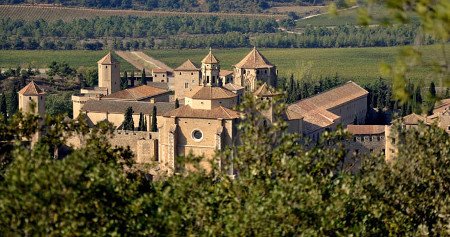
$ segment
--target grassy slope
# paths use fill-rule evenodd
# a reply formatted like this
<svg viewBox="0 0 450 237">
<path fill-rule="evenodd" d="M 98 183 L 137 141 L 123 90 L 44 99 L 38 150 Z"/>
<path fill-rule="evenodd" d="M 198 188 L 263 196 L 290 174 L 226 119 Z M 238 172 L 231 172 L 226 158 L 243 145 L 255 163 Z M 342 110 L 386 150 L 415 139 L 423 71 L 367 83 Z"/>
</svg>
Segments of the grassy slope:
<svg viewBox="0 0 450 237">
<path fill-rule="evenodd" d="M 0 19 L 7 18 L 18 19 L 28 21 L 34 21 L 37 19 L 44 19 L 50 21 L 54 21 L 58 20 L 69 21 L 76 19 L 116 16 L 135 16 L 144 17 L 176 15 L 203 16 L 212 16 L 228 17 L 273 18 L 281 19 L 286 17 L 286 15 L 278 14 L 252 14 L 230 13 L 196 13 L 192 12 L 188 13 L 187 12 L 153 11 L 127 10 L 116 10 L 85 8 L 68 7 L 46 6 L 9 5 L 0 5 Z"/>
<path fill-rule="evenodd" d="M 304 27 L 309 25 L 316 26 L 328 26 L 347 25 L 345 24 L 352 25 L 358 25 L 358 14 L 359 8 L 355 8 L 353 9 L 339 11 L 337 15 L 325 14 L 318 16 L 302 20 L 301 19 L 297 21 L 297 27 Z M 387 14 L 386 10 L 379 6 L 374 6 L 370 8 L 370 12 L 374 19 L 374 24 L 378 23 Z"/>
<path fill-rule="evenodd" d="M 380 76 L 379 69 L 379 64 L 383 61 L 390 63 L 394 62 L 395 58 L 399 51 L 398 47 L 384 48 L 352 48 L 330 49 L 262 49 L 260 50 L 272 63 L 277 65 L 280 75 L 287 76 L 293 73 L 298 77 L 308 71 L 313 77 L 339 75 L 349 80 L 353 80 L 361 83 L 365 83 L 375 79 Z M 29 62 L 40 68 L 45 68 L 52 61 L 64 61 L 75 67 L 84 66 L 91 67 L 95 67 L 97 62 L 102 56 L 106 54 L 106 51 L 0 51 L 0 68 L 14 67 L 18 65 L 26 66 Z M 149 55 L 165 63 L 174 68 L 178 66 L 189 58 L 198 64 L 207 53 L 208 49 L 202 50 L 152 50 L 146 51 Z M 222 69 L 231 69 L 232 65 L 240 61 L 251 49 L 223 49 L 213 51 L 220 61 Z M 439 46 L 427 46 L 423 48 L 424 56 L 424 60 L 429 61 L 441 57 Z M 428 80 L 428 74 L 431 72 L 422 68 L 418 68 L 411 77 L 415 80 Z M 129 70 L 133 67 L 122 60 L 122 70 Z M 447 46 L 447 55 L 450 55 L 450 48 Z"/>
</svg>

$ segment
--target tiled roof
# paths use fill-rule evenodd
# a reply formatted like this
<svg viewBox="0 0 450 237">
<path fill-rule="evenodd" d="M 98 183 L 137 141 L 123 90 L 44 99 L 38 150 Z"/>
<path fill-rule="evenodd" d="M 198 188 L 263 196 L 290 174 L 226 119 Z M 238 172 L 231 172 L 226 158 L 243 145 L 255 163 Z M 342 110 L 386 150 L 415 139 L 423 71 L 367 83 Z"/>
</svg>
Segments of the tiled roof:
<svg viewBox="0 0 450 237">
<path fill-rule="evenodd" d="M 443 99 L 443 100 L 436 102 L 435 109 L 434 107 L 433 114 L 443 113 L 441 112 L 443 112 L 449 108 L 450 108 L 450 99 Z"/>
<path fill-rule="evenodd" d="M 224 85 L 223 84 L 223 88 L 224 88 L 230 91 L 235 91 L 242 90 L 245 88 L 243 87 L 232 83 L 228 83 Z"/>
<path fill-rule="evenodd" d="M 205 64 L 215 64 L 219 63 L 219 61 L 212 53 L 211 48 L 208 54 L 201 62 Z"/>
<path fill-rule="evenodd" d="M 151 114 L 154 106 L 158 107 L 157 108 L 157 114 L 158 116 L 162 115 L 171 110 L 175 109 L 175 104 L 167 102 L 160 102 L 152 103 L 148 102 L 130 101 L 123 101 L 101 100 L 88 100 L 81 109 L 82 111 L 91 112 L 125 113 L 125 112 L 128 107 L 132 107 L 135 114 L 143 113 L 144 114 Z"/>
<path fill-rule="evenodd" d="M 357 135 L 367 135 L 384 134 L 385 132 L 385 125 L 347 125 L 347 131 L 352 134 Z"/>
<path fill-rule="evenodd" d="M 219 75 L 220 77 L 224 77 L 229 75 L 234 73 L 232 72 L 234 71 L 226 70 L 220 70 Z"/>
<path fill-rule="evenodd" d="M 111 64 L 118 63 L 118 62 L 111 53 L 112 52 L 110 52 L 96 63 L 101 64 Z"/>
<path fill-rule="evenodd" d="M 203 86 L 196 88 L 186 94 L 186 97 L 194 99 L 212 100 L 215 99 L 223 99 L 236 97 L 238 96 L 234 93 L 228 90 L 221 87 L 206 86 Z"/>
<path fill-rule="evenodd" d="M 306 133 L 313 132 L 317 128 L 323 128 L 331 125 L 341 117 L 333 113 L 328 110 L 367 95 L 367 91 L 358 85 L 350 81 L 341 86 L 335 88 L 327 91 L 306 99 L 301 100 L 288 106 L 288 111 L 294 111 L 298 114 L 303 115 L 304 121 L 313 125 L 305 128 Z"/>
<path fill-rule="evenodd" d="M 107 99 L 129 100 L 131 100 L 138 101 L 144 99 L 152 97 L 166 93 L 169 93 L 169 91 L 164 89 L 159 88 L 147 85 L 142 85 L 138 86 L 118 91 L 102 98 Z"/>
<path fill-rule="evenodd" d="M 172 117 L 193 118 L 216 119 L 232 119 L 239 118 L 240 116 L 239 112 L 228 109 L 221 106 L 214 108 L 210 110 L 198 109 L 194 109 L 189 106 L 190 105 L 185 105 L 173 110 L 168 112 L 163 115 L 166 117 Z"/>
<path fill-rule="evenodd" d="M 241 68 L 253 69 L 264 68 L 271 68 L 275 65 L 273 65 L 255 48 L 254 47 L 253 50 L 238 63 L 234 67 Z"/>
<path fill-rule="evenodd" d="M 196 71 L 200 69 L 189 59 L 186 61 L 174 70 L 177 71 Z"/>
<path fill-rule="evenodd" d="M 407 125 L 418 125 L 420 121 L 426 123 L 426 118 L 420 115 L 418 115 L 414 113 L 411 114 L 406 116 L 405 115 L 402 119 L 404 124 Z"/>
<path fill-rule="evenodd" d="M 153 68 L 152 71 L 152 73 L 166 73 L 169 71 L 167 69 L 161 68 Z"/>
<path fill-rule="evenodd" d="M 274 88 L 271 88 L 265 83 L 258 88 L 258 89 L 253 92 L 254 95 L 258 97 L 271 97 L 281 95 L 281 93 L 277 92 L 276 92 Z"/>
<path fill-rule="evenodd" d="M 31 81 L 31 82 L 19 91 L 18 93 L 24 95 L 29 96 L 33 96 L 45 94 L 45 92 L 33 81 Z"/>
</svg>

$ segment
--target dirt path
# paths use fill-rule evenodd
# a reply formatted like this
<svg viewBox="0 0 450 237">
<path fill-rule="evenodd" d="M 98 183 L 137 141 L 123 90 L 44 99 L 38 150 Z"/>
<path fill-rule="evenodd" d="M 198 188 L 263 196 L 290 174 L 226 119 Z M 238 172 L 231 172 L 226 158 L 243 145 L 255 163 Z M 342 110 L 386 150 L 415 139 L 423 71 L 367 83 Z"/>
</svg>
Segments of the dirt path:
<svg viewBox="0 0 450 237">
<path fill-rule="evenodd" d="M 144 53 L 140 51 L 115 51 L 116 54 L 131 64 L 136 68 L 140 70 L 144 69 L 149 72 L 153 70 L 152 69 L 156 68 L 165 69 L 168 71 L 172 71 L 174 70 L 162 62 L 151 57 Z"/>
</svg>

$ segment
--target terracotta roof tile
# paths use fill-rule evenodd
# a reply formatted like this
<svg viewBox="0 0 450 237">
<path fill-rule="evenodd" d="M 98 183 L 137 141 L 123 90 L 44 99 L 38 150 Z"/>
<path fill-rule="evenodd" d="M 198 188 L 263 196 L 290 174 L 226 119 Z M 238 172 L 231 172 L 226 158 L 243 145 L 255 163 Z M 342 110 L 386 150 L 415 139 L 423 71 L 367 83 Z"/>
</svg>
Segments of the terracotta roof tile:
<svg viewBox="0 0 450 237">
<path fill-rule="evenodd" d="M 100 64 L 113 64 L 118 63 L 118 62 L 111 53 L 110 51 L 107 55 L 106 55 L 96 63 Z"/>
<path fill-rule="evenodd" d="M 229 75 L 234 73 L 232 72 L 234 71 L 226 70 L 220 70 L 219 75 L 220 77 L 224 77 Z"/>
<path fill-rule="evenodd" d="M 167 69 L 161 68 L 153 68 L 152 71 L 152 73 L 166 73 L 169 71 Z"/>
<path fill-rule="evenodd" d="M 132 101 L 123 101 L 101 100 L 88 100 L 81 109 L 82 111 L 91 112 L 125 113 L 125 112 L 128 107 L 132 107 L 135 114 L 143 113 L 144 114 L 151 114 L 154 106 L 158 107 L 157 108 L 157 114 L 158 116 L 162 115 L 171 110 L 175 109 L 175 104 L 167 102 L 160 102 L 152 103 L 148 102 Z"/>
<path fill-rule="evenodd" d="M 215 64 L 219 63 L 219 61 L 212 53 L 211 48 L 208 54 L 201 62 L 205 64 Z"/>
<path fill-rule="evenodd" d="M 197 71 L 200 69 L 189 59 L 186 61 L 174 70 L 177 71 Z"/>
<path fill-rule="evenodd" d="M 107 99 L 128 100 L 132 100 L 137 101 L 148 98 L 167 93 L 169 93 L 169 91 L 167 90 L 151 86 L 145 85 L 141 85 L 135 87 L 122 90 L 111 94 L 107 96 L 103 97 L 103 99 Z"/>
<path fill-rule="evenodd" d="M 347 131 L 352 134 L 357 135 L 367 135 L 384 134 L 385 132 L 385 125 L 348 125 L 347 127 Z"/>
<path fill-rule="evenodd" d="M 33 81 L 31 81 L 31 82 L 19 91 L 18 93 L 23 95 L 30 96 L 41 95 L 46 93 Z"/>
<path fill-rule="evenodd" d="M 269 62 L 255 47 L 253 50 L 238 63 L 234 67 L 241 68 L 253 69 L 264 68 L 271 68 L 275 66 Z"/>
<path fill-rule="evenodd" d="M 281 95 L 281 93 L 275 91 L 275 89 L 270 87 L 265 83 L 258 88 L 258 89 L 253 92 L 254 95 L 258 97 L 271 97 Z"/>
<path fill-rule="evenodd" d="M 426 118 L 420 115 L 418 115 L 414 113 L 411 114 L 406 116 L 405 115 L 402 119 L 404 124 L 407 125 L 418 125 L 420 121 L 426 123 Z"/>
<path fill-rule="evenodd" d="M 245 87 L 241 86 L 231 83 L 226 83 L 228 84 L 223 85 L 223 89 L 224 88 L 230 91 L 237 91 L 245 89 L 243 88 Z"/>
<path fill-rule="evenodd" d="M 189 106 L 189 105 L 185 105 L 180 107 L 179 108 L 168 112 L 163 115 L 166 117 L 172 117 L 193 118 L 216 119 L 233 119 L 241 117 L 239 112 L 228 109 L 221 106 L 214 108 L 210 110 L 198 109 L 194 109 Z"/>
<path fill-rule="evenodd" d="M 350 81 L 343 85 L 327 91 L 306 99 L 301 100 L 288 106 L 288 110 L 294 111 L 298 114 L 303 115 L 305 122 L 311 124 L 311 126 L 305 126 L 305 130 L 307 134 L 320 128 L 324 128 L 331 125 L 341 117 L 333 113 L 328 110 L 364 96 L 368 94 L 367 91 L 358 85 Z"/>
<path fill-rule="evenodd" d="M 194 99 L 212 100 L 217 99 L 223 99 L 237 97 L 237 94 L 234 93 L 228 90 L 221 87 L 206 86 L 203 86 L 196 88 L 186 94 L 186 97 Z"/>
</svg>

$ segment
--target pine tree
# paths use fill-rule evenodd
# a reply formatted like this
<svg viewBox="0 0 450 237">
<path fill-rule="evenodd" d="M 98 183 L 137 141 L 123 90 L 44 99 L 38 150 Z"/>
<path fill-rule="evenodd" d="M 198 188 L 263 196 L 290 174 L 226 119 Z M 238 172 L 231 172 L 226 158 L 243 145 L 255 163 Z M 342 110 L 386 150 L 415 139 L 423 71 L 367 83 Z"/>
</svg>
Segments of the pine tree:
<svg viewBox="0 0 450 237">
<path fill-rule="evenodd" d="M 14 86 L 12 91 L 10 92 L 9 97 L 8 112 L 9 116 L 11 116 L 15 114 L 18 110 L 18 96 L 16 87 Z"/>
<path fill-rule="evenodd" d="M 179 101 L 178 98 L 175 100 L 175 109 L 180 107 Z"/>
<path fill-rule="evenodd" d="M 152 114 L 151 129 L 152 132 L 157 132 L 157 109 L 155 105 L 153 108 Z"/>
<path fill-rule="evenodd" d="M 125 118 L 123 124 L 122 123 L 123 130 L 129 130 L 134 131 L 134 124 L 133 117 L 132 117 L 134 112 L 132 108 L 133 107 L 128 107 L 125 113 Z"/>
<path fill-rule="evenodd" d="M 126 72 L 125 70 L 124 75 L 121 79 L 121 88 L 122 90 L 127 88 L 128 86 L 128 79 L 127 70 Z"/>
<path fill-rule="evenodd" d="M 358 125 L 358 119 L 356 115 L 354 117 L 353 125 Z"/>
<path fill-rule="evenodd" d="M 142 70 L 141 79 L 141 85 L 146 85 L 147 83 L 146 75 L 145 70 L 145 69 Z"/>
<path fill-rule="evenodd" d="M 6 121 L 7 117 L 7 111 L 6 96 L 3 94 L 1 94 L 0 97 L 0 115 L 4 116 L 3 117 L 3 120 Z"/>
<path fill-rule="evenodd" d="M 135 86 L 135 78 L 134 71 L 131 72 L 130 80 L 131 84 L 130 82 L 132 88 L 133 87 Z"/>
</svg>

